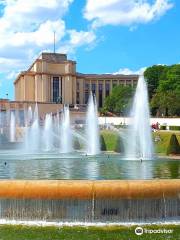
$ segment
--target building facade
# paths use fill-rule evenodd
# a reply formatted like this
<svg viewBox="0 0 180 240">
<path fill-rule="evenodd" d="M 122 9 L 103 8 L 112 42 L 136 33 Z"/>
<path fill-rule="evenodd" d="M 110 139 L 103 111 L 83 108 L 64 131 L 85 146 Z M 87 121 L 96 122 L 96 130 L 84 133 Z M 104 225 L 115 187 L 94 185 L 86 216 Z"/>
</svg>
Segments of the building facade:
<svg viewBox="0 0 180 240">
<path fill-rule="evenodd" d="M 80 105 L 87 104 L 90 91 L 96 96 L 98 106 L 102 107 L 105 99 L 112 91 L 113 87 L 121 84 L 133 86 L 137 84 L 138 79 L 138 75 L 123 75 L 119 74 L 115 75 L 111 74 L 84 74 L 76 72 L 76 61 L 68 60 L 66 54 L 50 53 L 42 53 L 39 58 L 35 60 L 28 70 L 20 73 L 14 83 L 15 87 L 15 101 L 35 102 L 50 103 L 54 103 L 75 105 L 80 104 Z"/>
</svg>

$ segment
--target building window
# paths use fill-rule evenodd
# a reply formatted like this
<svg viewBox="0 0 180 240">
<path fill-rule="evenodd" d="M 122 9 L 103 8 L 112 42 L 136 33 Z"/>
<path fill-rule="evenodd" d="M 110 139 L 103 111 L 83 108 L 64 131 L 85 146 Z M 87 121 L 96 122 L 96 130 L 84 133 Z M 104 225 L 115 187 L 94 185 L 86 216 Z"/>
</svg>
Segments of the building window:
<svg viewBox="0 0 180 240">
<path fill-rule="evenodd" d="M 121 85 L 125 85 L 126 81 L 124 80 L 120 80 L 119 83 Z"/>
<path fill-rule="evenodd" d="M 89 93 L 89 86 L 90 86 L 88 82 L 85 82 L 84 89 L 85 89 L 84 96 L 84 103 L 87 104 L 88 103 Z"/>
<path fill-rule="evenodd" d="M 89 91 L 89 83 L 85 83 L 85 91 Z"/>
<path fill-rule="evenodd" d="M 80 85 L 78 80 L 76 84 L 77 91 L 81 90 L 80 89 Z"/>
<path fill-rule="evenodd" d="M 59 96 L 60 98 L 59 93 L 59 77 L 53 77 L 53 102 L 58 102 L 59 100 Z"/>
<path fill-rule="evenodd" d="M 117 85 L 117 81 L 115 80 L 113 80 L 113 87 L 114 89 Z"/>
<path fill-rule="evenodd" d="M 109 96 L 110 92 L 110 84 L 111 83 L 107 82 L 105 84 L 106 93 L 106 97 Z"/>
<path fill-rule="evenodd" d="M 76 94 L 76 103 L 79 104 L 80 104 L 80 95 L 78 91 Z"/>
<path fill-rule="evenodd" d="M 95 95 L 96 93 L 96 83 L 92 83 L 92 94 Z"/>
<path fill-rule="evenodd" d="M 126 80 L 126 85 L 131 86 L 132 86 L 132 84 L 131 80 Z"/>
<path fill-rule="evenodd" d="M 88 102 L 89 96 L 89 92 L 85 92 L 85 104 L 89 103 Z"/>
<path fill-rule="evenodd" d="M 98 86 L 99 90 L 98 88 L 99 92 L 99 105 L 98 103 L 100 109 L 103 105 L 103 84 L 101 83 L 100 82 Z"/>
</svg>

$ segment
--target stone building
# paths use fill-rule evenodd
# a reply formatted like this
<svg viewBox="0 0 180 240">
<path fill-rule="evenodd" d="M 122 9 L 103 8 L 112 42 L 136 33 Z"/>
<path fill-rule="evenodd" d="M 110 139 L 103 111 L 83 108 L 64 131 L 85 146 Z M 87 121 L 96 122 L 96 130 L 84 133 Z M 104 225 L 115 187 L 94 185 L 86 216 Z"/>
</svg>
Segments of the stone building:
<svg viewBox="0 0 180 240">
<path fill-rule="evenodd" d="M 105 97 L 109 96 L 114 86 L 116 86 L 120 84 L 125 85 L 130 85 L 132 86 L 136 84 L 138 79 L 138 75 L 125 75 L 119 74 L 115 75 L 111 74 L 84 74 L 76 72 L 76 61 L 68 60 L 66 54 L 52 53 L 42 53 L 32 64 L 27 71 L 21 72 L 18 76 L 14 83 L 15 89 L 15 101 L 26 102 L 53 103 L 65 104 L 74 105 L 80 105 L 87 104 L 90 91 L 92 91 L 96 96 L 98 106 L 102 108 L 104 101 Z"/>
</svg>

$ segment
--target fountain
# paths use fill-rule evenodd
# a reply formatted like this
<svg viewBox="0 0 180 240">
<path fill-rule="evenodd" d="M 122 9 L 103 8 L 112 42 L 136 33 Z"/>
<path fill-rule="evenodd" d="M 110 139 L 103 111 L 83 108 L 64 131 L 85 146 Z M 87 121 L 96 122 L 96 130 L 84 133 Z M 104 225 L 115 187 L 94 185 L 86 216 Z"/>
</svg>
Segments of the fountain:
<svg viewBox="0 0 180 240">
<path fill-rule="evenodd" d="M 70 123 L 70 117 L 69 106 L 64 106 L 62 118 L 62 122 L 61 129 L 60 133 L 61 133 L 60 150 L 63 153 L 68 153 L 72 152 L 73 149 L 72 144 L 72 133 Z"/>
<path fill-rule="evenodd" d="M 31 122 L 33 117 L 31 105 L 28 109 L 27 118 L 27 123 L 29 126 Z"/>
<path fill-rule="evenodd" d="M 145 159 L 152 159 L 153 157 L 153 145 L 151 133 L 150 122 L 150 117 L 149 108 L 148 97 L 147 86 L 146 81 L 145 81 L 143 76 L 140 76 L 138 82 L 135 94 L 132 108 L 131 113 L 132 121 L 129 129 L 128 140 L 125 151 L 126 151 L 126 157 Z"/>
<path fill-rule="evenodd" d="M 99 134 L 98 117 L 96 101 L 95 97 L 93 97 L 92 92 L 89 97 L 87 114 L 86 121 L 86 138 L 88 139 L 87 150 L 87 154 L 90 155 L 95 155 L 100 153 L 100 141 Z"/>
<path fill-rule="evenodd" d="M 11 112 L 10 115 L 10 142 L 15 142 L 15 139 L 16 135 L 15 137 L 16 133 L 16 121 L 14 112 Z"/>
<path fill-rule="evenodd" d="M 53 150 L 53 134 L 52 136 L 53 128 L 52 115 L 50 114 L 46 114 L 44 128 L 43 134 L 44 144 L 44 149 L 45 151 L 49 151 Z"/>
<path fill-rule="evenodd" d="M 0 150 L 0 178 L 4 180 L 0 182 L 0 221 L 15 221 L 39 223 L 39 221 L 43 224 L 48 222 L 68 224 L 87 223 L 91 224 L 128 223 L 160 222 L 180 219 L 179 204 L 180 181 L 171 179 L 180 177 L 178 170 L 179 162 L 166 159 L 154 161 L 124 161 L 124 155 L 107 153 L 100 154 L 100 146 L 97 107 L 95 98 L 91 93 L 89 98 L 85 132 L 83 127 L 71 125 L 69 107 L 65 106 L 59 119 L 59 110 L 55 118 L 51 113 L 46 114 L 45 119 L 41 116 L 41 121 L 39 117 L 37 103 L 33 111 L 29 106 L 24 124 L 26 151 L 17 149 Z M 125 154 L 131 159 L 136 158 L 153 159 L 153 147 L 149 122 L 149 114 L 147 90 L 144 78 L 140 77 L 137 87 L 132 110 L 133 123 L 130 129 L 129 137 L 127 142 L 127 130 L 121 130 L 111 127 L 112 131 L 119 133 L 128 147 Z M 23 118 L 15 122 L 15 113 L 1 112 L 1 124 L 4 130 L 1 137 L 5 144 L 12 146 L 17 144 L 10 144 L 5 138 L 11 129 L 11 140 L 15 139 L 14 135 L 15 123 L 20 129 Z M 82 151 L 74 152 L 72 142 L 77 139 L 81 146 L 85 144 L 87 156 Z M 166 180 L 153 180 L 156 178 L 170 178 Z M 7 131 L 7 123 L 10 124 Z M 66 155 L 62 153 L 71 153 Z"/>
<path fill-rule="evenodd" d="M 28 139 L 32 142 L 29 142 L 28 146 L 28 150 L 33 151 L 39 151 L 40 147 L 40 134 L 39 119 L 38 108 L 37 103 L 36 103 L 34 111 L 33 120 L 32 126 L 31 126 L 29 130 L 29 134 Z"/>
<path fill-rule="evenodd" d="M 55 128 L 56 126 L 55 132 L 56 130 L 59 135 L 60 131 L 60 122 L 59 111 L 57 111 L 55 121 Z"/>
<path fill-rule="evenodd" d="M 30 130 L 30 126 L 33 118 L 32 109 L 30 105 L 28 108 L 29 109 L 24 112 L 25 116 L 25 125 L 24 136 L 24 140 L 23 149 L 24 147 L 26 151 L 27 149 L 28 151 L 30 143 L 29 142 Z"/>
</svg>

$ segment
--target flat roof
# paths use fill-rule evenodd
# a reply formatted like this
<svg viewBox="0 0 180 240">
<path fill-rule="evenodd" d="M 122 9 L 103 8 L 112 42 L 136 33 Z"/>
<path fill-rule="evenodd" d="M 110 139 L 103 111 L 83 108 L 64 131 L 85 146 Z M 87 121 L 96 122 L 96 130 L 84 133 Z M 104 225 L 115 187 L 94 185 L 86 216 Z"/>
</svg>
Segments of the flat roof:
<svg viewBox="0 0 180 240">
<path fill-rule="evenodd" d="M 136 79 L 140 76 L 136 74 L 131 75 L 133 74 L 129 75 L 119 74 L 90 74 L 76 73 L 77 78 L 78 77 L 91 78 L 96 78 L 94 79 L 99 78 L 110 78 L 114 79 L 119 78 L 125 79 L 129 78 L 132 79 Z"/>
<path fill-rule="evenodd" d="M 67 61 L 67 54 L 55 53 L 42 52 L 38 58 L 38 59 L 42 59 L 42 60 L 50 62 L 54 62 L 59 63 L 57 62 Z"/>
</svg>

